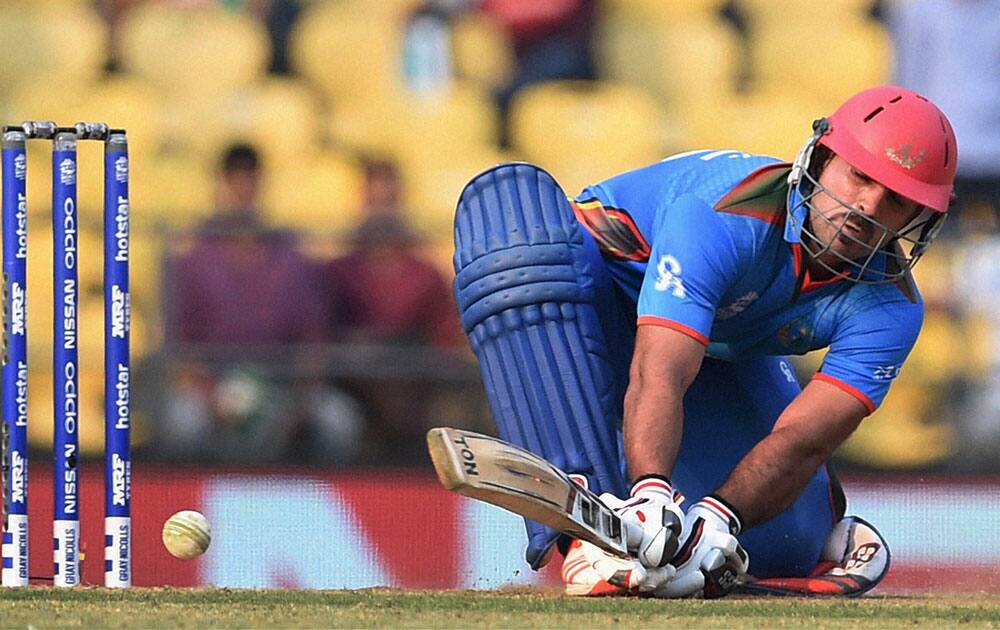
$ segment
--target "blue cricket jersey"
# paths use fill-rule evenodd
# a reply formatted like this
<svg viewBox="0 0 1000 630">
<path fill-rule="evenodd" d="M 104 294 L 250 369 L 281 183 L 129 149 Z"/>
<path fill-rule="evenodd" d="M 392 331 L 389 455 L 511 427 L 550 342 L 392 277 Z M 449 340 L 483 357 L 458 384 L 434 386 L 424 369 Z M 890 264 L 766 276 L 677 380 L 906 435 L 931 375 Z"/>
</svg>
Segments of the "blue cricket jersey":
<svg viewBox="0 0 1000 630">
<path fill-rule="evenodd" d="M 923 303 L 910 277 L 894 284 L 861 284 L 842 279 L 814 282 L 809 275 L 798 232 L 786 220 L 787 176 L 791 166 L 774 158 L 731 151 L 696 151 L 671 157 L 654 165 L 630 171 L 584 189 L 573 205 L 578 218 L 597 240 L 615 280 L 637 304 L 638 325 L 660 325 L 678 330 L 706 344 L 708 356 L 730 361 L 757 355 L 789 355 L 830 347 L 816 377 L 856 396 L 871 412 L 881 403 L 915 342 L 923 319 Z M 892 263 L 881 253 L 873 265 L 879 270 Z"/>
</svg>

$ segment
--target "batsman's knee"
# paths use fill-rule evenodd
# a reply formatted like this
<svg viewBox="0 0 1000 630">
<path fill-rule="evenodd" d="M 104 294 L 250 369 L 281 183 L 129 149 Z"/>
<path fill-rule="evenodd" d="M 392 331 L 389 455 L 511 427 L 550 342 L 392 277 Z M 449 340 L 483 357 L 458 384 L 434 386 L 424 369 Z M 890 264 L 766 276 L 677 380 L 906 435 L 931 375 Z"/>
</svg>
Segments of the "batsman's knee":
<svg viewBox="0 0 1000 630">
<path fill-rule="evenodd" d="M 497 166 L 477 176 L 464 188 L 458 204 L 455 220 L 455 291 L 464 327 L 468 331 L 495 315 L 505 314 L 506 319 L 520 319 L 505 311 L 531 306 L 542 307 L 520 311 L 529 324 L 559 304 L 586 302 L 593 298 L 585 267 L 582 234 L 565 194 L 550 174 L 534 165 L 523 163 L 511 163 Z M 555 310 L 548 317 L 563 315 Z"/>
</svg>

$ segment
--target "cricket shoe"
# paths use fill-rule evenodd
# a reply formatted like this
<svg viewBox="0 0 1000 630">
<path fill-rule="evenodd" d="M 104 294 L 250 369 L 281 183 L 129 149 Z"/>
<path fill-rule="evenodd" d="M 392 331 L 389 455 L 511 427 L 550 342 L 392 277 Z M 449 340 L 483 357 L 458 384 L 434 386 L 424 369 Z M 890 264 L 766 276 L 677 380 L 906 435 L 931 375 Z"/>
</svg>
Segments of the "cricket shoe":
<svg viewBox="0 0 1000 630">
<path fill-rule="evenodd" d="M 624 575 L 624 580 L 619 580 L 615 577 L 618 571 L 630 571 L 632 567 L 631 562 L 614 558 L 592 545 L 572 538 L 565 554 L 561 573 L 567 596 L 612 596 L 629 594 L 627 586 L 621 586 L 628 584 L 630 575 Z M 569 478 L 583 488 L 589 488 L 588 479 L 583 475 L 570 473 Z M 609 577 L 619 585 L 614 584 L 604 579 L 598 567 L 606 571 L 610 569 Z M 615 566 L 616 561 L 622 566 Z"/>
<path fill-rule="evenodd" d="M 573 539 L 565 556 L 561 572 L 566 594 L 572 596 L 620 596 L 632 594 L 638 594 L 638 590 L 630 590 L 627 586 L 631 580 L 632 562 L 613 557 L 594 547 L 596 554 L 586 552 L 585 545 L 593 546 L 579 540 Z M 602 573 L 610 576 L 608 580 L 602 578 Z"/>
<path fill-rule="evenodd" d="M 589 543 L 573 540 L 566 554 L 562 570 L 562 577 L 566 587 L 565 591 L 567 595 L 576 596 L 651 596 L 659 589 L 673 579 L 676 574 L 675 566 L 669 564 L 659 568 L 647 568 L 634 558 L 624 559 L 611 555 Z"/>
<path fill-rule="evenodd" d="M 879 584 L 887 573 L 890 565 L 891 555 L 885 540 L 873 526 L 859 517 L 849 516 L 838 522 L 828 537 L 821 556 L 821 560 L 808 577 L 768 578 L 748 582 L 737 588 L 735 592 L 746 594 L 837 596 L 856 597 L 869 591 Z"/>
</svg>

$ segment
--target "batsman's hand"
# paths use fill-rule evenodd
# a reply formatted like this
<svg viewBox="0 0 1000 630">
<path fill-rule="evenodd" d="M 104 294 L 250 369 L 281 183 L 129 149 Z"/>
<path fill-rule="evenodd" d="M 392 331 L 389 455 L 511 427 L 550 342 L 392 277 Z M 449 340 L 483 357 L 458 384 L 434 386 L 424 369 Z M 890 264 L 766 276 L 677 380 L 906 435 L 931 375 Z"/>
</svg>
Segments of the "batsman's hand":
<svg viewBox="0 0 1000 630">
<path fill-rule="evenodd" d="M 740 520 L 733 511 L 711 494 L 692 506 L 685 515 L 685 526 L 679 551 L 672 562 L 677 571 L 673 579 L 656 589 L 655 597 L 673 598 L 696 597 L 715 598 L 724 596 L 746 575 L 749 563 L 748 555 L 736 538 L 741 528 Z"/>
<path fill-rule="evenodd" d="M 675 492 L 667 479 L 659 476 L 643 476 L 634 483 L 628 499 L 623 500 L 605 492 L 600 498 L 619 515 L 626 534 L 626 546 L 644 568 L 664 568 L 676 554 L 684 521 L 684 513 L 674 499 Z"/>
</svg>

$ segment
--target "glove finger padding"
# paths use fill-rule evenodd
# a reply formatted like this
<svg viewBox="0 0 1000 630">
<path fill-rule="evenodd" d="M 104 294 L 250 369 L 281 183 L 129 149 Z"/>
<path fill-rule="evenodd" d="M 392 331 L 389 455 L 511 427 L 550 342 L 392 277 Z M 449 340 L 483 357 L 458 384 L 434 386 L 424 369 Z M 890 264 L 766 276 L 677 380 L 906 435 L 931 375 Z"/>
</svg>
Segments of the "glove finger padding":
<svg viewBox="0 0 1000 630">
<path fill-rule="evenodd" d="M 653 592 L 654 597 L 661 598 L 689 598 L 699 596 L 704 589 L 705 577 L 701 571 L 690 571 L 682 574 L 678 574 L 671 580 L 662 585 Z"/>
<path fill-rule="evenodd" d="M 673 578 L 677 571 L 671 564 L 661 568 L 645 568 L 638 560 L 630 559 L 626 560 L 610 555 L 592 544 L 581 541 L 584 556 L 602 579 L 613 585 L 642 593 L 653 593 Z"/>
<path fill-rule="evenodd" d="M 677 575 L 673 581 L 656 592 L 659 597 L 683 597 L 702 596 L 708 598 L 721 597 L 733 589 L 747 571 L 749 563 L 748 555 L 736 538 L 739 528 L 739 519 L 708 498 L 692 506 L 686 517 L 686 526 L 680 551 L 672 562 L 677 568 Z"/>
<path fill-rule="evenodd" d="M 735 537 L 728 535 L 731 540 L 726 542 L 724 550 L 721 546 L 710 550 L 701 563 L 701 571 L 704 577 L 703 597 L 708 598 L 717 598 L 728 594 L 739 582 L 746 573 L 748 568 L 748 556 Z"/>
<path fill-rule="evenodd" d="M 602 500 L 618 514 L 625 528 L 627 548 L 646 568 L 661 568 L 667 566 L 676 553 L 683 524 L 684 514 L 674 500 L 674 490 L 665 478 L 653 476 L 641 478 L 633 485 L 630 499 L 622 500 L 609 494 L 601 495 Z"/>
</svg>

